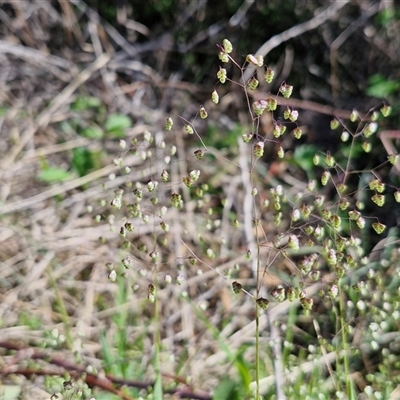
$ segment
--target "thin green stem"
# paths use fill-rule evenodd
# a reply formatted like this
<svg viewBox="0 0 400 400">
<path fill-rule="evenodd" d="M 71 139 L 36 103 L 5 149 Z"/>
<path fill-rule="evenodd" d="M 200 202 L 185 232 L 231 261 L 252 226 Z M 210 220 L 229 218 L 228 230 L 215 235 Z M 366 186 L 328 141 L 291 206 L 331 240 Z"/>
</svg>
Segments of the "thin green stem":
<svg viewBox="0 0 400 400">
<path fill-rule="evenodd" d="M 48 275 L 50 284 L 53 288 L 55 292 L 56 296 L 56 303 L 59 309 L 61 319 L 63 323 L 65 332 L 66 344 L 68 349 L 72 351 L 73 345 L 73 340 L 70 327 L 70 323 L 68 313 L 64 301 L 62 297 L 58 286 L 54 278 L 50 266 L 47 270 Z"/>
<path fill-rule="evenodd" d="M 259 385 L 260 375 L 259 377 L 260 371 L 260 362 L 259 358 L 260 350 L 259 336 L 260 331 L 259 324 L 259 308 L 257 304 L 256 305 L 255 321 L 256 325 L 255 337 L 256 349 L 256 399 L 258 400 L 260 397 L 260 389 Z M 257 299 L 259 296 L 259 274 L 260 274 L 259 269 L 259 259 L 260 261 L 259 252 L 259 245 L 258 248 L 257 255 L 258 259 L 257 266 L 258 264 L 257 273 Z"/>
<path fill-rule="evenodd" d="M 347 395 L 349 400 L 353 400 L 355 398 L 354 389 L 350 376 L 349 356 L 348 351 L 349 350 L 347 332 L 347 327 L 345 315 L 344 294 L 340 282 L 338 283 L 339 291 L 339 303 L 340 323 L 340 327 L 342 342 L 342 346 L 344 369 Z"/>
<path fill-rule="evenodd" d="M 154 322 L 155 326 L 154 335 L 154 349 L 155 347 L 154 362 L 155 379 L 154 390 L 154 396 L 155 400 L 162 400 L 163 398 L 162 381 L 160 363 L 160 347 L 161 339 L 159 322 L 160 324 L 160 306 L 157 291 L 155 295 L 154 308 Z M 154 284 L 157 289 L 158 287 L 156 273 L 154 279 Z"/>
</svg>

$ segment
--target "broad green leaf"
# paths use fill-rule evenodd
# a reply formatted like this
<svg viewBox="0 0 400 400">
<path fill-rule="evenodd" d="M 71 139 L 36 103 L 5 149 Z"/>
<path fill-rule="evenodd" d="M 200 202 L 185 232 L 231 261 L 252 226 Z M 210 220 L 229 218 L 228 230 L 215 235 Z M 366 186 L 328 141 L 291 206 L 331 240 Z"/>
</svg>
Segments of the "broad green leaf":
<svg viewBox="0 0 400 400">
<path fill-rule="evenodd" d="M 104 135 L 104 133 L 102 129 L 98 127 L 94 126 L 90 126 L 82 130 L 81 135 L 87 138 L 96 139 L 101 139 Z"/>
<path fill-rule="evenodd" d="M 366 92 L 369 96 L 381 98 L 384 98 L 398 91 L 400 87 L 400 81 L 389 80 L 381 74 L 375 74 L 369 78 L 369 82 L 370 86 L 366 90 Z"/>
<path fill-rule="evenodd" d="M 127 116 L 122 114 L 111 114 L 107 119 L 105 123 L 105 128 L 107 132 L 113 136 L 118 137 L 124 137 L 125 135 L 124 130 L 127 128 L 131 127 L 132 125 L 131 119 Z"/>
<path fill-rule="evenodd" d="M 41 171 L 38 176 L 38 179 L 43 182 L 48 183 L 60 182 L 73 177 L 73 174 L 61 168 L 57 167 L 51 167 Z"/>
<path fill-rule="evenodd" d="M 77 172 L 79 176 L 83 176 L 87 174 L 93 167 L 94 169 L 94 164 L 92 154 L 90 151 L 83 147 L 78 147 L 73 150 L 73 154 L 72 165 L 73 169 Z"/>
</svg>

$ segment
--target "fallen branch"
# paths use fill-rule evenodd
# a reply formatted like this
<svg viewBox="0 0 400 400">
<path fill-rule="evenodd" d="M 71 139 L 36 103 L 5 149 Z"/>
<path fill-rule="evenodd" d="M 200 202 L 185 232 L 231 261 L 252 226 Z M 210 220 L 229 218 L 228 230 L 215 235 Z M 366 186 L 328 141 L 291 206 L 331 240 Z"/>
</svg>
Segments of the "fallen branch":
<svg viewBox="0 0 400 400">
<path fill-rule="evenodd" d="M 13 342 L 6 341 L 0 343 L 0 348 L 17 351 L 22 353 L 15 358 L 16 361 L 27 358 L 32 359 L 41 360 L 61 368 L 59 371 L 53 371 L 41 368 L 36 369 L 28 368 L 15 368 L 15 364 L 8 365 L 0 369 L 0 377 L 12 374 L 17 374 L 29 377 L 34 375 L 49 376 L 65 376 L 66 371 L 74 380 L 81 379 L 91 388 L 98 388 L 114 394 L 125 400 L 134 400 L 134 398 L 128 395 L 115 386 L 123 386 L 134 387 L 140 389 L 146 389 L 154 386 L 154 382 L 143 382 L 123 379 L 107 374 L 103 377 L 93 374 L 87 372 L 87 368 L 68 361 L 63 358 L 59 358 L 51 355 L 47 352 L 37 350 L 37 349 Z M 208 393 L 200 392 L 196 392 L 187 387 L 182 389 L 180 388 L 164 390 L 163 392 L 169 394 L 173 394 L 179 398 L 183 398 L 199 400 L 211 400 L 212 398 Z M 178 383 L 185 383 L 187 382 L 177 377 L 173 377 Z"/>
</svg>

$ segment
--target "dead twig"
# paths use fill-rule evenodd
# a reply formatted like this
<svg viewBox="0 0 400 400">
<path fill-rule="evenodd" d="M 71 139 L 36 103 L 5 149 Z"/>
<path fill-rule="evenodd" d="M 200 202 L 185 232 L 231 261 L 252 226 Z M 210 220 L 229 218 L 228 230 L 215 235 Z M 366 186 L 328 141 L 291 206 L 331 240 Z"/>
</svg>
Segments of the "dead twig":
<svg viewBox="0 0 400 400">
<path fill-rule="evenodd" d="M 107 373 L 104 378 L 94 374 L 87 373 L 87 368 L 68 361 L 63 358 L 54 356 L 46 352 L 37 350 L 37 349 L 13 342 L 0 342 L 0 348 L 10 350 L 14 350 L 21 353 L 14 358 L 14 362 L 18 362 L 20 358 L 28 358 L 38 360 L 42 360 L 50 364 L 62 368 L 58 371 L 51 371 L 46 369 L 16 368 L 14 364 L 8 365 L 4 367 L 0 370 L 0 376 L 6 376 L 12 374 L 19 374 L 28 377 L 33 375 L 52 376 L 64 376 L 66 371 L 74 379 L 83 379 L 88 386 L 92 388 L 96 387 L 114 394 L 125 400 L 133 400 L 135 399 L 114 386 L 126 386 L 144 389 L 154 386 L 154 382 L 142 382 L 117 378 Z M 164 390 L 164 393 L 170 394 L 174 394 L 180 398 L 185 398 L 199 400 L 211 400 L 212 398 L 209 394 L 202 392 L 195 392 L 188 388 L 181 389 L 177 388 L 173 389 Z M 172 377 L 179 382 L 186 384 L 184 380 L 178 377 Z M 170 374 L 165 376 L 171 378 Z"/>
<path fill-rule="evenodd" d="M 254 54 L 265 56 L 272 50 L 281 44 L 306 32 L 315 29 L 331 18 L 336 15 L 338 11 L 344 7 L 350 0 L 344 0 L 339 2 L 335 2 L 330 6 L 310 20 L 293 27 L 272 37 L 259 48 Z M 252 76 L 256 68 L 249 66 L 244 73 L 243 77 L 245 82 Z"/>
</svg>

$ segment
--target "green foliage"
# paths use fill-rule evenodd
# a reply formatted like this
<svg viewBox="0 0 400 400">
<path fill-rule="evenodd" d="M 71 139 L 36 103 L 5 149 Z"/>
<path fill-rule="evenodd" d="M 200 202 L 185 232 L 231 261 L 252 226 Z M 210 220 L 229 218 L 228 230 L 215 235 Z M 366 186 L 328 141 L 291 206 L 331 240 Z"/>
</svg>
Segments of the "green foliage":
<svg viewBox="0 0 400 400">
<path fill-rule="evenodd" d="M 380 98 L 386 98 L 398 92 L 400 88 L 400 80 L 389 80 L 383 75 L 378 73 L 370 77 L 368 81 L 369 85 L 366 92 L 369 96 Z"/>
<path fill-rule="evenodd" d="M 2 400 L 16 400 L 16 399 L 20 398 L 21 390 L 21 386 L 19 385 L 1 385 L 0 390 L 0 395 Z"/>
<path fill-rule="evenodd" d="M 98 109 L 102 107 L 102 104 L 100 99 L 96 97 L 90 96 L 79 96 L 71 105 L 71 109 L 75 111 L 85 111 L 89 109 Z"/>
<path fill-rule="evenodd" d="M 93 153 L 87 149 L 82 147 L 78 147 L 73 150 L 73 156 L 71 164 L 72 168 L 77 172 L 79 176 L 83 176 L 87 174 L 95 165 L 93 158 Z"/>
<path fill-rule="evenodd" d="M 64 169 L 59 167 L 48 167 L 44 169 L 38 174 L 38 179 L 43 182 L 49 184 L 57 182 L 61 182 L 72 178 L 73 176 L 74 175 Z"/>
<path fill-rule="evenodd" d="M 316 174 L 315 173 L 315 165 L 313 160 L 315 155 L 319 153 L 319 149 L 313 145 L 308 145 L 304 144 L 299 146 L 295 148 L 293 155 L 293 160 L 300 168 L 306 172 L 309 179 L 314 179 Z"/>
<path fill-rule="evenodd" d="M 229 378 L 224 378 L 218 385 L 214 390 L 213 399 L 216 400 L 241 400 L 246 399 L 245 395 L 243 392 L 242 386 L 235 381 Z"/>
<path fill-rule="evenodd" d="M 105 121 L 104 127 L 106 131 L 110 136 L 118 138 L 125 138 L 125 129 L 130 128 L 132 123 L 131 124 L 131 120 L 128 116 L 121 114 L 110 114 Z"/>
</svg>

